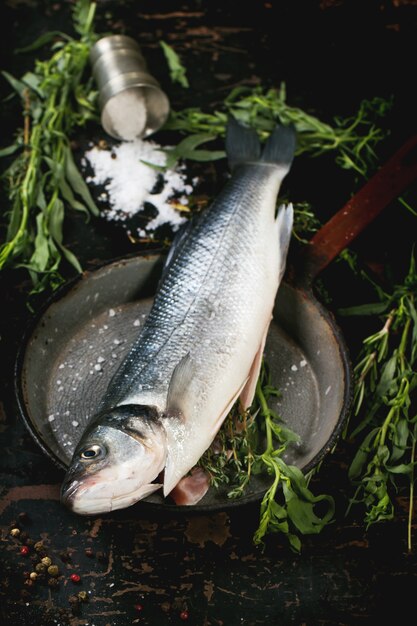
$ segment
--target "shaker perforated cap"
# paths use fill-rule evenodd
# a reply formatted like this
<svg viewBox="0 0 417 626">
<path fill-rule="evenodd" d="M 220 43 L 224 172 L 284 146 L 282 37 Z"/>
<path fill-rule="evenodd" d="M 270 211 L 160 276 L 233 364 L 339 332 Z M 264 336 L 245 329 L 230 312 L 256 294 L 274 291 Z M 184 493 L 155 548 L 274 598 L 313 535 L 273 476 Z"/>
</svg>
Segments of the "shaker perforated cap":
<svg viewBox="0 0 417 626">
<path fill-rule="evenodd" d="M 93 75 L 97 83 L 99 91 L 99 104 L 101 112 L 101 122 L 104 129 L 112 137 L 123 140 L 132 140 L 139 137 L 146 137 L 157 131 L 165 122 L 169 114 L 170 105 L 167 97 L 156 80 L 148 71 L 145 60 L 136 41 L 130 37 L 123 35 L 112 35 L 100 39 L 93 46 L 90 52 L 90 57 Z"/>
</svg>

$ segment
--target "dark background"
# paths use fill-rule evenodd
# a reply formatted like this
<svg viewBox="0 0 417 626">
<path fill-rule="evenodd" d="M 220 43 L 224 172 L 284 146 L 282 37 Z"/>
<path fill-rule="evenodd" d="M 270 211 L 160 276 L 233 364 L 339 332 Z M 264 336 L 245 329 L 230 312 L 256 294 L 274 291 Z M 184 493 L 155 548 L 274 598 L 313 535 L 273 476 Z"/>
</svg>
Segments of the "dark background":
<svg viewBox="0 0 417 626">
<path fill-rule="evenodd" d="M 205 516 L 153 512 L 142 506 L 93 519 L 80 518 L 64 510 L 57 499 L 63 474 L 45 458 L 20 421 L 13 393 L 13 366 L 22 333 L 31 316 L 26 305 L 30 285 L 24 272 L 5 272 L 1 275 L 1 369 L 4 377 L 0 431 L 2 450 L 0 461 L 1 485 L 0 513 L 2 526 L 1 607 L 3 623 L 21 626 L 69 623 L 77 625 L 179 624 L 181 610 L 188 610 L 188 623 L 197 625 L 280 624 L 365 624 L 394 619 L 403 623 L 408 610 L 413 611 L 417 568 L 416 551 L 407 553 L 407 490 L 397 492 L 395 520 L 365 529 L 359 509 L 345 515 L 352 488 L 347 481 L 347 468 L 356 447 L 343 440 L 327 458 L 312 483 L 315 492 L 332 493 L 337 503 L 336 520 L 319 535 L 305 538 L 301 555 L 292 554 L 281 536 L 270 537 L 264 551 L 253 546 L 251 538 L 258 523 L 258 504 Z M 417 2 L 411 0 L 361 1 L 326 0 L 266 2 L 221 0 L 187 2 L 148 0 L 99 3 L 97 32 L 122 32 L 137 38 L 151 70 L 169 95 L 173 109 L 189 106 L 218 107 L 234 85 L 287 86 L 288 101 L 330 122 L 335 115 L 353 115 L 363 98 L 394 96 L 392 111 L 382 124 L 390 133 L 377 152 L 381 163 L 406 139 L 417 132 L 416 91 Z M 3 4 L 1 27 L 2 67 L 17 76 L 32 67 L 35 54 L 15 55 L 13 49 L 27 45 L 47 29 L 70 31 L 70 2 L 10 0 Z M 416 218 L 394 202 L 353 245 L 363 266 L 377 270 L 377 280 L 400 280 L 406 271 L 416 231 Z M 342 206 L 361 182 L 336 167 L 332 157 L 316 159 L 299 158 L 285 186 L 291 199 L 310 201 L 322 222 Z M 99 221 L 87 225 L 78 216 L 70 215 L 66 223 L 66 239 L 85 267 L 142 249 L 129 243 L 124 232 Z M 10 525 L 25 511 L 29 516 L 18 523 L 33 541 L 44 540 L 46 552 L 62 571 L 57 589 L 40 582 L 30 587 L 24 584 L 24 571 L 31 571 L 30 558 L 19 555 L 20 542 L 9 537 Z M 337 314 L 337 308 L 374 300 L 369 288 L 353 276 L 343 263 L 332 263 L 321 278 L 330 308 Z M 164 38 L 183 58 L 191 86 L 189 91 L 171 83 L 158 41 Z M 363 337 L 379 325 L 376 321 L 338 318 L 354 358 Z M 21 120 L 19 102 L 13 99 L 2 105 L 1 146 L 8 145 Z M 223 184 L 227 165 L 223 162 L 200 172 L 203 192 L 213 196 Z M 70 596 L 83 589 L 89 593 L 89 602 L 71 610 Z M 415 186 L 408 191 L 408 200 L 417 207 Z M 68 578 L 74 571 L 82 577 L 77 587 Z M 2 96 L 9 94 L 8 85 L 2 80 Z M 36 311 L 42 304 L 42 298 L 31 303 Z M 2 205 L 5 212 L 8 204 L 3 193 Z M 87 547 L 92 549 L 94 556 L 84 554 Z M 96 137 L 99 129 L 86 130 Z"/>
</svg>

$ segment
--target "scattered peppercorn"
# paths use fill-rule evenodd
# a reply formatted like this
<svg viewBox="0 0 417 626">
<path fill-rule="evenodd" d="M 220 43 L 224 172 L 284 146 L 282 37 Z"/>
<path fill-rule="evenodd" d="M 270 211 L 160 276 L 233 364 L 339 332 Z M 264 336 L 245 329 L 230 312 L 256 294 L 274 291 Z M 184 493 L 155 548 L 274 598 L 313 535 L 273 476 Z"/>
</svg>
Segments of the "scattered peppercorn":
<svg viewBox="0 0 417 626">
<path fill-rule="evenodd" d="M 54 565 L 50 565 L 47 570 L 49 575 L 53 577 L 54 577 L 58 576 L 59 572 L 59 570 L 58 566 Z"/>
<path fill-rule="evenodd" d="M 51 587 L 55 587 L 59 585 L 59 583 L 58 579 L 54 577 L 50 577 L 48 580 L 48 585 Z"/>
<path fill-rule="evenodd" d="M 28 578 L 24 581 L 24 584 L 28 586 L 32 586 L 34 584 L 32 579 Z"/>
<path fill-rule="evenodd" d="M 80 591 L 77 595 L 78 599 L 82 602 L 87 602 L 88 600 L 88 593 L 85 591 Z"/>
<path fill-rule="evenodd" d="M 79 583 L 81 581 L 81 577 L 77 574 L 73 573 L 75 574 L 71 574 L 70 578 L 73 583 Z"/>
<path fill-rule="evenodd" d="M 21 532 L 19 528 L 14 527 L 14 528 L 11 529 L 10 534 L 14 537 L 19 537 L 20 533 Z"/>
<path fill-rule="evenodd" d="M 32 581 L 36 581 L 36 580 L 38 577 L 38 573 L 36 572 L 31 572 L 29 576 L 29 577 Z"/>
<path fill-rule="evenodd" d="M 180 619 L 184 621 L 188 620 L 189 616 L 189 612 L 187 610 L 183 610 L 182 612 L 181 610 L 180 616 L 179 614 Z"/>
<path fill-rule="evenodd" d="M 24 545 L 24 546 L 21 547 L 20 552 L 21 555 L 26 556 L 28 555 L 30 551 L 29 547 Z"/>
<path fill-rule="evenodd" d="M 44 545 L 42 541 L 39 541 L 35 543 L 34 546 L 35 551 L 39 552 L 44 550 Z"/>
<path fill-rule="evenodd" d="M 79 602 L 79 600 L 77 596 L 76 595 L 72 595 L 70 596 L 69 596 L 68 600 L 70 604 L 78 604 Z"/>
<path fill-rule="evenodd" d="M 136 611 L 141 612 L 143 609 L 143 605 L 139 604 L 135 604 L 134 607 Z"/>
<path fill-rule="evenodd" d="M 46 566 L 41 562 L 36 564 L 35 569 L 38 574 L 42 574 L 45 572 L 46 568 Z"/>
<path fill-rule="evenodd" d="M 41 562 L 47 567 L 49 567 L 52 563 L 52 562 L 50 558 L 46 556 L 41 559 Z"/>
<path fill-rule="evenodd" d="M 94 552 L 92 548 L 91 547 L 87 547 L 85 550 L 85 555 L 90 558 L 93 558 L 94 556 Z"/>
</svg>

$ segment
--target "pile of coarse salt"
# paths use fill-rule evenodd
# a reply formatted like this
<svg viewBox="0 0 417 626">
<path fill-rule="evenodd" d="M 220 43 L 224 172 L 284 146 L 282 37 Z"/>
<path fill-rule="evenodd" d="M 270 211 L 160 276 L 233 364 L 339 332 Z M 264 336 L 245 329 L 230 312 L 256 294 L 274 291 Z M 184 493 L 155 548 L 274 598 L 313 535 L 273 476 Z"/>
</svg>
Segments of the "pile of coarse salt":
<svg viewBox="0 0 417 626">
<path fill-rule="evenodd" d="M 107 207 L 102 212 L 102 216 L 109 220 L 123 221 L 128 220 L 141 211 L 145 203 L 151 203 L 159 213 L 137 234 L 144 236 L 161 225 L 168 224 L 175 230 L 186 220 L 169 202 L 173 200 L 182 205 L 188 205 L 188 197 L 193 190 L 193 186 L 186 182 L 185 165 L 178 165 L 172 169 L 160 170 L 145 163 L 150 163 L 156 166 L 163 167 L 166 161 L 166 155 L 161 146 L 152 141 L 137 139 L 131 141 L 124 141 L 108 150 L 95 146 L 85 152 L 82 166 L 90 165 L 94 173 L 86 178 L 87 184 L 104 185 L 105 191 L 98 199 L 106 201 Z M 151 193 L 158 184 L 158 193 Z"/>
</svg>

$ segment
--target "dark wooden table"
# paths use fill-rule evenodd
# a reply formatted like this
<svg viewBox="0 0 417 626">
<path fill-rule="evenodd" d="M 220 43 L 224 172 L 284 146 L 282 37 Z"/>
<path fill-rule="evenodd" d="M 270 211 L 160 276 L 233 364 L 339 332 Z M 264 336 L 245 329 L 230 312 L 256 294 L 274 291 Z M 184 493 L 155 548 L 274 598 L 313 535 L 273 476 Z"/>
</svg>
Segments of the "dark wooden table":
<svg viewBox="0 0 417 626">
<path fill-rule="evenodd" d="M 18 414 L 13 391 L 13 365 L 25 326 L 32 316 L 26 306 L 29 283 L 23 272 L 3 272 L 1 286 L 2 409 L 0 415 L 1 457 L 1 612 L 3 623 L 16 626 L 81 625 L 179 624 L 236 626 L 242 624 L 382 624 L 393 618 L 404 624 L 408 610 L 413 610 L 417 581 L 417 550 L 407 553 L 406 528 L 408 507 L 406 491 L 397 493 L 395 520 L 365 529 L 359 509 L 345 515 L 352 489 L 346 476 L 355 446 L 341 440 L 312 482 L 314 490 L 332 494 L 337 504 L 335 521 L 318 536 L 305 537 L 301 554 L 292 554 L 282 536 L 269 537 L 264 550 L 253 547 L 252 536 L 258 524 L 259 504 L 203 515 L 151 511 L 144 505 L 94 518 L 81 518 L 66 511 L 58 501 L 62 473 L 47 460 L 26 430 Z M 234 85 L 277 86 L 285 80 L 289 102 L 309 109 L 329 121 L 334 114 L 352 115 L 362 98 L 394 95 L 394 108 L 384 123 L 392 132 L 379 151 L 382 160 L 417 130 L 417 106 L 414 83 L 417 33 L 417 2 L 396 0 L 360 2 L 337 0 L 246 2 L 227 0 L 171 2 L 146 0 L 139 2 L 101 2 L 97 27 L 101 31 L 124 32 L 137 38 L 152 70 L 169 94 L 173 106 L 219 106 Z M 27 44 L 47 29 L 69 30 L 69 2 L 8 1 L 2 22 L 3 68 L 18 75 L 32 66 L 34 55 L 13 55 L 13 48 Z M 415 218 L 395 204 L 353 245 L 362 262 L 374 267 L 389 266 L 400 278 L 405 269 L 416 230 Z M 322 221 L 343 205 L 352 192 L 352 177 L 336 169 L 331 159 L 302 160 L 287 186 L 293 199 L 311 201 Z M 135 251 L 123 232 L 102 223 L 86 223 L 72 215 L 66 226 L 68 242 L 87 265 Z M 343 265 L 335 263 L 323 274 L 323 285 L 331 297 L 330 308 L 366 301 L 370 293 Z M 21 539 L 11 537 L 9 531 L 15 525 L 34 542 L 43 541 L 45 554 L 60 568 L 57 587 L 38 581 L 31 586 L 24 583 L 36 552 L 31 544 L 29 556 L 20 555 Z M 170 83 L 157 40 L 164 39 L 181 54 L 192 86 L 188 91 Z M 353 356 L 371 326 L 369 321 L 339 319 Z M 2 122 L 4 145 L 20 121 L 18 102 L 5 104 Z M 88 602 L 73 601 L 78 592 L 87 591 Z M 220 174 L 213 184 L 213 194 L 223 184 Z M 77 584 L 69 578 L 74 573 L 81 577 Z M 35 309 L 43 303 L 36 299 Z"/>
</svg>

